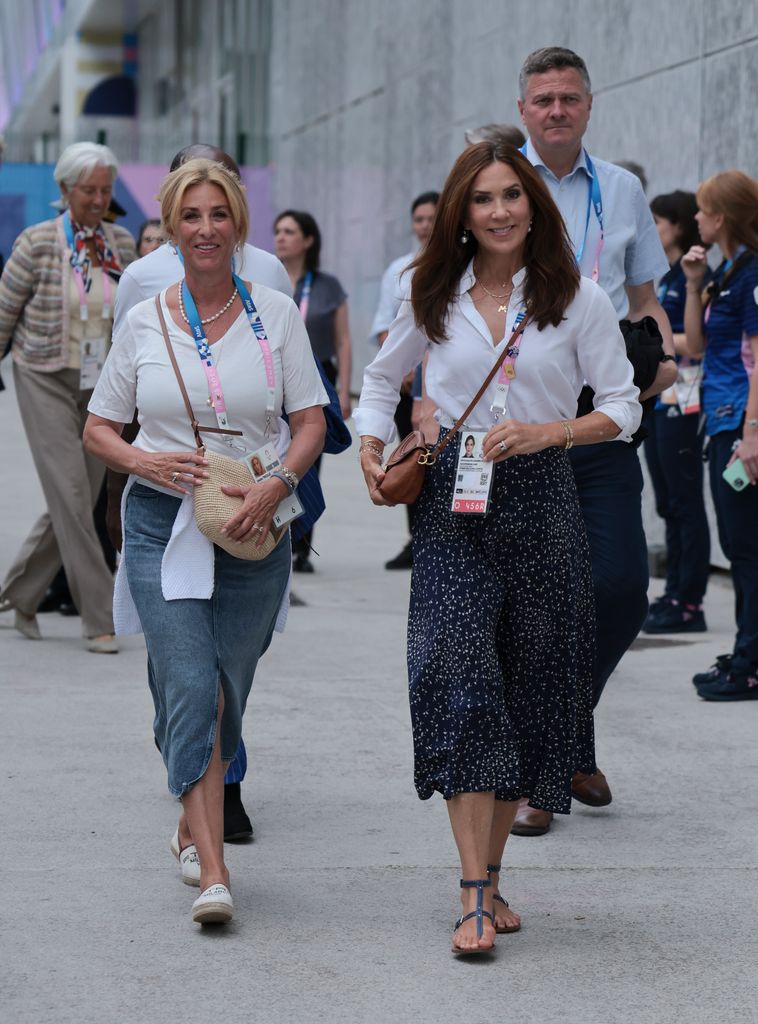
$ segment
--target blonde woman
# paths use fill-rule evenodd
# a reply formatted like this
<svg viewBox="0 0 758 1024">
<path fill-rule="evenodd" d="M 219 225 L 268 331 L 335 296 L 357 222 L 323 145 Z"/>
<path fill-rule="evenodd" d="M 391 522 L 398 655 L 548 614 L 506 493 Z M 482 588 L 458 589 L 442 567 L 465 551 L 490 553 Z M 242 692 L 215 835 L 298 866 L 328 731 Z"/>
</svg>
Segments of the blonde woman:
<svg viewBox="0 0 758 1024">
<path fill-rule="evenodd" d="M 201 924 L 230 921 L 233 907 L 223 848 L 223 777 L 240 743 L 242 717 L 258 660 L 269 645 L 287 588 L 291 557 L 288 537 L 261 561 L 244 561 L 211 544 L 196 528 L 192 512 L 192 489 L 210 485 L 169 358 L 154 298 L 131 308 L 91 401 L 85 440 L 88 449 L 116 471 L 131 474 L 124 497 L 123 552 L 116 589 L 120 625 L 123 599 L 125 629 L 132 600 L 147 643 L 150 684 L 156 709 L 154 732 L 168 771 L 168 786 L 184 807 L 171 847 L 181 861 L 183 880 L 202 889 L 192 908 L 192 919 Z M 184 259 L 185 279 L 161 292 L 159 301 L 169 338 L 194 411 L 202 424 L 221 427 L 221 406 L 228 429 L 241 431 L 241 437 L 206 432 L 203 439 L 210 450 L 240 458 L 267 444 L 276 446 L 282 465 L 281 476 L 225 491 L 242 499 L 239 510 L 224 526 L 231 540 L 266 539 L 276 507 L 321 452 L 325 429 L 322 408 L 327 402 L 296 305 L 280 293 L 232 275 L 232 258 L 248 233 L 248 210 L 239 178 L 214 161 L 189 160 L 165 179 L 159 195 L 163 224 Z M 140 431 L 132 446 L 120 439 L 123 425 L 131 422 L 137 407 Z M 286 410 L 292 438 L 279 414 Z M 209 368 L 217 375 L 210 387 Z"/>
</svg>

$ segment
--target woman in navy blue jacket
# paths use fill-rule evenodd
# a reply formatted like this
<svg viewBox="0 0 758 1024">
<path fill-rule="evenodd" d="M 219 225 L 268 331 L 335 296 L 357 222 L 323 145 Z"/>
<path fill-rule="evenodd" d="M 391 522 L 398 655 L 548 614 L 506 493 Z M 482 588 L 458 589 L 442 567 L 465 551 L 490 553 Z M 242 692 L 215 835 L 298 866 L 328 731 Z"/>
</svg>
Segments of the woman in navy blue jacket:
<svg viewBox="0 0 758 1024">
<path fill-rule="evenodd" d="M 665 520 L 667 557 L 665 594 L 652 604 L 643 630 L 648 633 L 703 632 L 706 628 L 702 605 L 708 579 L 710 560 L 710 535 L 704 502 L 702 453 L 704 434 L 700 421 L 700 395 L 701 361 L 689 358 L 684 327 L 686 280 L 681 264 L 683 255 L 700 241 L 696 222 L 697 204 L 695 194 L 688 192 L 677 191 L 655 197 L 650 204 L 660 239 L 671 268 L 658 284 L 658 298 L 672 325 L 679 373 L 677 383 L 659 396 L 653 413 L 646 423 L 648 435 L 644 443 L 645 455 L 654 490 L 658 514 Z"/>
<path fill-rule="evenodd" d="M 690 355 L 703 358 L 703 407 L 709 444 L 710 480 L 722 548 L 730 561 L 735 591 L 737 631 L 732 653 L 722 655 L 710 670 L 693 677 L 700 696 L 711 701 L 758 699 L 758 449 L 758 375 L 753 371 L 758 357 L 758 182 L 738 170 L 727 170 L 708 179 L 697 189 L 698 227 L 703 244 L 716 243 L 725 258 L 704 290 L 705 250 L 701 245 L 692 247 L 681 262 L 688 283 L 684 323 Z M 736 490 L 723 477 L 723 471 L 740 458 L 748 485 Z"/>
</svg>

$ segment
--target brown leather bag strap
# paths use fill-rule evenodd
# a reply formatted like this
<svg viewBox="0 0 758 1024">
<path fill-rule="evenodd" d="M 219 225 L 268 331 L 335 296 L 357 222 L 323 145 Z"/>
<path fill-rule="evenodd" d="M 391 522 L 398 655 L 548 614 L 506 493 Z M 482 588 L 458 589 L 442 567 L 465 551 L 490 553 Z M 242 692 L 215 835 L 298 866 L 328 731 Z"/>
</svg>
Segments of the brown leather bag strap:
<svg viewBox="0 0 758 1024">
<path fill-rule="evenodd" d="M 242 436 L 243 431 L 229 430 L 223 430 L 223 428 L 202 426 L 196 420 L 169 337 L 160 299 L 160 295 L 155 295 L 155 302 L 164 340 L 172 366 L 176 376 L 190 421 L 197 447 L 205 448 L 200 435 L 199 431 Z"/>
<path fill-rule="evenodd" d="M 433 460 L 439 454 L 455 436 L 457 432 L 465 423 L 466 419 L 478 403 L 494 377 L 517 338 L 527 326 L 528 320 L 524 319 L 514 331 L 487 377 L 474 397 L 462 415 L 447 433 L 442 440 L 435 445 L 430 455 Z"/>
</svg>

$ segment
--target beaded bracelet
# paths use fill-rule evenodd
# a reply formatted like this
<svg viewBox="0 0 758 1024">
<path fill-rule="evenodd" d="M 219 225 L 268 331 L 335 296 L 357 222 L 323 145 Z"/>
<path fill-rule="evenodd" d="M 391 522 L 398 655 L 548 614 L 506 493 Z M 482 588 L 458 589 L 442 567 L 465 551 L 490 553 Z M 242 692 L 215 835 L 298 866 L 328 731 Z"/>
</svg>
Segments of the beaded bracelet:
<svg viewBox="0 0 758 1024">
<path fill-rule="evenodd" d="M 565 420 L 560 422 L 564 429 L 566 437 L 566 442 L 564 446 L 565 451 L 572 448 L 574 444 L 574 436 L 573 429 L 569 421 Z"/>
</svg>

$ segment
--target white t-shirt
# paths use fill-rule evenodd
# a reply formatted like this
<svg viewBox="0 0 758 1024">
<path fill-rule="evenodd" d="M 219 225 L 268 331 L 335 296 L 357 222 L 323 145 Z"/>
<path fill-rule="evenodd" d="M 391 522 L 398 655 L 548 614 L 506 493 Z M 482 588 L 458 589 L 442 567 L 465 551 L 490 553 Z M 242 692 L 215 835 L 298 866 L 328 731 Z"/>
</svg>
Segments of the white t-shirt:
<svg viewBox="0 0 758 1024">
<path fill-rule="evenodd" d="M 617 440 L 629 441 L 640 422 L 641 410 L 632 370 L 612 303 L 603 290 L 587 278 L 583 278 L 558 327 L 527 325 L 521 341 L 516 366 L 517 375 L 509 390 L 509 417 L 527 423 L 544 423 L 576 417 L 577 398 L 585 380 L 595 391 L 594 408 L 609 416 L 620 428 Z M 459 282 L 457 300 L 450 306 L 447 324 L 447 340 L 431 345 L 425 333 L 416 327 L 410 301 L 404 301 L 380 351 L 365 372 L 359 407 L 353 414 L 358 434 L 375 436 L 386 442 L 392 437 L 400 382 L 429 352 L 426 370 L 426 392 L 438 409 L 437 418 L 448 427 L 457 421 L 481 386 L 512 333 L 515 319 L 523 303 L 524 268 L 513 277 L 514 289 L 509 306 L 504 337 L 494 346 L 490 332 L 467 292 L 475 282 L 471 264 Z M 496 420 L 490 409 L 496 398 L 497 375 L 467 420 L 468 429 L 488 430 Z"/>
<path fill-rule="evenodd" d="M 174 249 L 168 242 L 156 250 L 130 264 L 123 273 L 117 289 L 114 311 L 113 338 L 117 336 L 129 310 L 140 302 L 153 297 L 170 285 L 182 280 L 184 276 L 184 268 Z M 280 261 L 270 253 L 245 243 L 241 256 L 235 258 L 236 271 L 242 279 L 265 285 L 291 298 L 292 294 L 291 283 L 286 271 Z"/>
<path fill-rule="evenodd" d="M 140 431 L 133 445 L 145 451 L 194 451 L 194 437 L 178 383 L 167 352 L 153 298 L 132 308 L 109 354 L 88 407 L 93 414 L 121 423 L 130 423 L 137 407 Z M 273 415 L 269 434 L 265 435 L 267 394 L 266 375 L 261 349 L 243 310 L 224 337 L 210 346 L 222 385 L 230 428 L 243 431 L 243 436 L 231 439 L 250 453 L 271 440 L 283 459 L 290 442 L 289 428 L 279 415 Z M 313 359 L 309 340 L 300 313 L 291 299 L 256 282 L 249 287 L 270 342 L 276 377 L 275 409 L 291 413 L 309 407 L 327 405 L 329 401 Z M 161 300 L 169 335 L 193 410 L 201 425 L 218 426 L 213 409 L 208 404 L 208 382 L 193 338 L 177 326 L 166 307 L 164 291 Z M 200 433 L 209 450 L 239 458 L 244 453 L 230 449 L 222 434 Z"/>
</svg>

